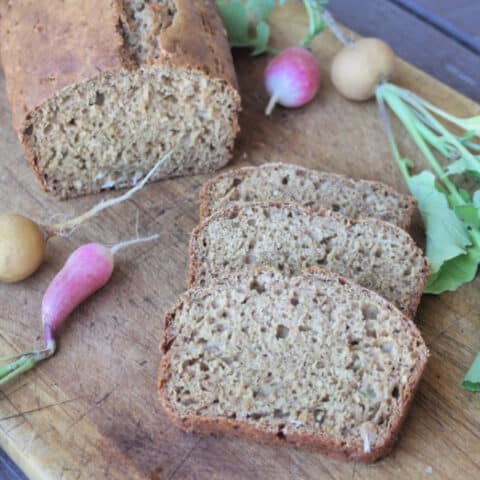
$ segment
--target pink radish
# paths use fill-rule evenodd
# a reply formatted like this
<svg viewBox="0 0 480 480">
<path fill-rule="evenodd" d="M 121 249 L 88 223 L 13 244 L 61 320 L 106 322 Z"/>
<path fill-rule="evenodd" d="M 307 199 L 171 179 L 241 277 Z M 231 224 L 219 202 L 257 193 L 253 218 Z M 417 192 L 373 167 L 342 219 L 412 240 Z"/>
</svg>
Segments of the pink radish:
<svg viewBox="0 0 480 480">
<path fill-rule="evenodd" d="M 277 103 L 285 107 L 300 107 L 311 101 L 318 91 L 320 84 L 320 67 L 318 61 L 312 53 L 303 47 L 292 47 L 285 50 L 273 59 L 268 65 L 264 76 L 265 86 L 270 96 L 270 100 L 266 109 L 265 114 L 269 116 Z"/>
<path fill-rule="evenodd" d="M 79 304 L 105 285 L 111 277 L 114 266 L 114 255 L 121 249 L 133 244 L 156 239 L 159 235 L 154 235 L 146 238 L 142 238 L 120 243 L 110 248 L 97 243 L 92 243 L 81 246 L 71 254 L 64 266 L 54 278 L 43 297 L 42 306 L 42 319 L 45 348 L 41 350 L 34 350 L 8 358 L 11 362 L 0 369 L 0 385 L 2 385 L 33 367 L 37 363 L 53 355 L 56 349 L 56 343 L 54 337 L 56 331 Z"/>
<path fill-rule="evenodd" d="M 100 244 L 90 243 L 80 247 L 71 254 L 63 268 L 54 278 L 43 297 L 42 306 L 42 320 L 44 332 L 44 337 L 47 347 L 53 340 L 53 334 L 57 329 L 76 307 L 108 282 L 113 271 L 114 264 L 113 255 L 110 249 Z"/>
</svg>

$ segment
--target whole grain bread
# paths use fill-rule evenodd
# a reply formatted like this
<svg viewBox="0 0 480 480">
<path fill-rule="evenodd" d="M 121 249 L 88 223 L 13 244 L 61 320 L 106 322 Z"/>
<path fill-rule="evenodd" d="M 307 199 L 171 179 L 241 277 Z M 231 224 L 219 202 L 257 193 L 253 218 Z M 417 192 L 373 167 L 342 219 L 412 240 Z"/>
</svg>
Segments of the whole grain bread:
<svg viewBox="0 0 480 480">
<path fill-rule="evenodd" d="M 354 180 L 342 175 L 307 169 L 297 165 L 278 163 L 270 163 L 255 167 L 247 167 L 230 170 L 212 178 L 203 187 L 200 194 L 200 218 L 205 218 L 217 210 L 246 202 L 257 201 L 268 202 L 272 201 L 296 203 L 314 210 L 328 209 L 353 219 L 364 217 L 376 218 L 396 225 L 404 229 L 408 229 L 417 204 L 413 197 L 401 194 L 383 183 L 363 180 Z"/>
<path fill-rule="evenodd" d="M 213 171 L 228 162 L 238 126 L 239 95 L 228 41 L 213 0 L 88 0 L 78 1 L 48 0 L 17 0 L 6 2 L 2 11 L 0 27 L 0 52 L 14 124 L 27 156 L 43 189 L 63 198 L 134 184 L 161 158 L 174 147 L 174 154 L 156 173 L 153 179 Z"/>
<path fill-rule="evenodd" d="M 216 212 L 193 230 L 190 245 L 190 286 L 206 286 L 216 278 L 234 271 L 249 269 L 259 266 L 273 267 L 290 276 L 296 275 L 310 267 L 321 267 L 349 278 L 357 283 L 378 293 L 394 304 L 408 316 L 414 316 L 420 300 L 429 269 L 427 261 L 408 233 L 394 225 L 374 219 L 352 220 L 327 211 L 314 212 L 294 204 L 266 203 L 247 203 Z"/>
<path fill-rule="evenodd" d="M 375 461 L 390 451 L 409 407 L 427 361 L 428 351 L 415 324 L 380 296 L 330 272 L 313 270 L 292 279 L 270 269 L 233 274 L 205 288 L 192 289 L 181 296 L 177 306 L 166 314 L 159 387 L 161 403 L 169 416 L 181 429 L 206 434 L 217 433 L 241 436 L 260 442 L 306 448 L 339 457 L 367 462 Z"/>
</svg>

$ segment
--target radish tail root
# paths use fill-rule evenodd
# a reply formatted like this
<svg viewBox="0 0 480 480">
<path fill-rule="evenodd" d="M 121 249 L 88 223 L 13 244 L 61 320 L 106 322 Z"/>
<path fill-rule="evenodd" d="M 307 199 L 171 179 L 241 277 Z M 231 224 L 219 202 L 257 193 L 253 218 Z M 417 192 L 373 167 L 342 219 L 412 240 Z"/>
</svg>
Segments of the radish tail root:
<svg viewBox="0 0 480 480">
<path fill-rule="evenodd" d="M 128 200 L 134 194 L 143 188 L 160 166 L 162 166 L 171 156 L 175 149 L 172 149 L 163 157 L 158 161 L 142 180 L 142 181 L 122 195 L 114 198 L 102 201 L 91 209 L 83 214 L 64 222 L 60 223 L 42 226 L 46 233 L 47 238 L 49 238 L 56 235 L 67 236 L 72 233 L 73 230 L 85 221 L 95 216 L 103 210 L 110 207 Z"/>
<path fill-rule="evenodd" d="M 265 115 L 268 116 L 270 116 L 278 100 L 278 95 L 274 94 L 270 99 L 265 111 Z"/>
<path fill-rule="evenodd" d="M 139 238 L 134 239 L 118 243 L 111 247 L 111 251 L 114 256 L 118 251 L 130 246 L 155 240 L 159 238 L 160 236 L 159 234 L 155 234 L 147 237 Z"/>
</svg>

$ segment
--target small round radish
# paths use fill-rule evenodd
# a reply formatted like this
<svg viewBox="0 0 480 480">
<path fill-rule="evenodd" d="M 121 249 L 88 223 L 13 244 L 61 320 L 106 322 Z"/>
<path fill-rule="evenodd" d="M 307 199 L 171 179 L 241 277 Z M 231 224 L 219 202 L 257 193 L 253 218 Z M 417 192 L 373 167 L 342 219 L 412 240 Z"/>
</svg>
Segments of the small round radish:
<svg viewBox="0 0 480 480">
<path fill-rule="evenodd" d="M 109 248 L 97 243 L 92 243 L 81 246 L 71 254 L 64 266 L 52 281 L 43 298 L 42 305 L 42 320 L 45 348 L 17 355 L 8 359 L 13 361 L 0 368 L 0 386 L 30 369 L 37 363 L 53 355 L 56 349 L 56 343 L 54 337 L 55 332 L 78 305 L 105 285 L 111 277 L 114 266 L 114 256 L 119 250 L 132 245 L 158 238 L 158 234 L 121 243 Z"/>
<path fill-rule="evenodd" d="M 331 78 L 335 87 L 342 95 L 348 99 L 356 101 L 362 101 L 367 100 L 373 96 L 376 88 L 380 82 L 389 80 L 393 74 L 395 63 L 395 55 L 390 46 L 380 39 L 372 38 L 364 38 L 346 46 L 335 55 L 331 68 Z"/>
<path fill-rule="evenodd" d="M 33 221 L 23 216 L 14 214 L 2 214 L 0 217 L 0 282 L 11 283 L 20 281 L 26 278 L 36 271 L 39 266 L 42 262 L 44 257 L 46 239 L 40 227 Z"/>
<path fill-rule="evenodd" d="M 269 116 L 277 103 L 285 107 L 300 107 L 311 101 L 316 94 L 320 84 L 320 67 L 318 62 L 314 55 L 306 49 L 301 47 L 293 47 L 285 50 L 274 58 L 269 64 L 265 72 L 264 79 L 266 89 L 270 96 L 270 100 L 265 112 Z"/>
</svg>

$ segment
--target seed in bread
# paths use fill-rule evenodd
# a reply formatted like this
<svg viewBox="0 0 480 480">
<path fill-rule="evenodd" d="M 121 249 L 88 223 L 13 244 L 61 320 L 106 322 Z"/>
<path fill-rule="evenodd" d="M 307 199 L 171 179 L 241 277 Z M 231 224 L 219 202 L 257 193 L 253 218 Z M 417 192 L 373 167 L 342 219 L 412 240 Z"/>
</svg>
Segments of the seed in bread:
<svg viewBox="0 0 480 480">
<path fill-rule="evenodd" d="M 375 291 L 394 304 L 409 317 L 415 314 L 429 270 L 427 261 L 408 233 L 392 224 L 373 219 L 351 220 L 326 211 L 314 212 L 294 204 L 249 203 L 216 212 L 193 230 L 190 245 L 190 286 L 205 286 L 216 278 L 238 270 L 250 269 L 258 265 L 274 267 L 292 277 L 311 267 L 321 267 L 335 272 L 348 278 L 365 287 Z"/>
<path fill-rule="evenodd" d="M 246 202 L 268 202 L 275 201 L 280 202 L 297 203 L 316 211 L 323 209 L 332 210 L 352 219 L 370 217 L 392 223 L 404 229 L 408 229 L 416 206 L 415 198 L 401 194 L 390 187 L 379 182 L 351 179 L 342 175 L 312 170 L 295 165 L 278 163 L 270 163 L 255 167 L 247 167 L 230 170 L 214 177 L 205 184 L 200 193 L 200 217 L 205 218 L 217 210 Z"/>
<path fill-rule="evenodd" d="M 307 448 L 339 457 L 370 462 L 387 454 L 391 449 L 419 382 L 427 360 L 428 350 L 414 323 L 381 297 L 330 272 L 311 271 L 297 277 L 287 277 L 271 270 L 233 274 L 206 288 L 193 289 L 182 295 L 176 307 L 166 315 L 160 378 L 160 399 L 170 418 L 183 430 L 207 434 L 214 433 L 237 435 L 261 442 Z"/>
</svg>

